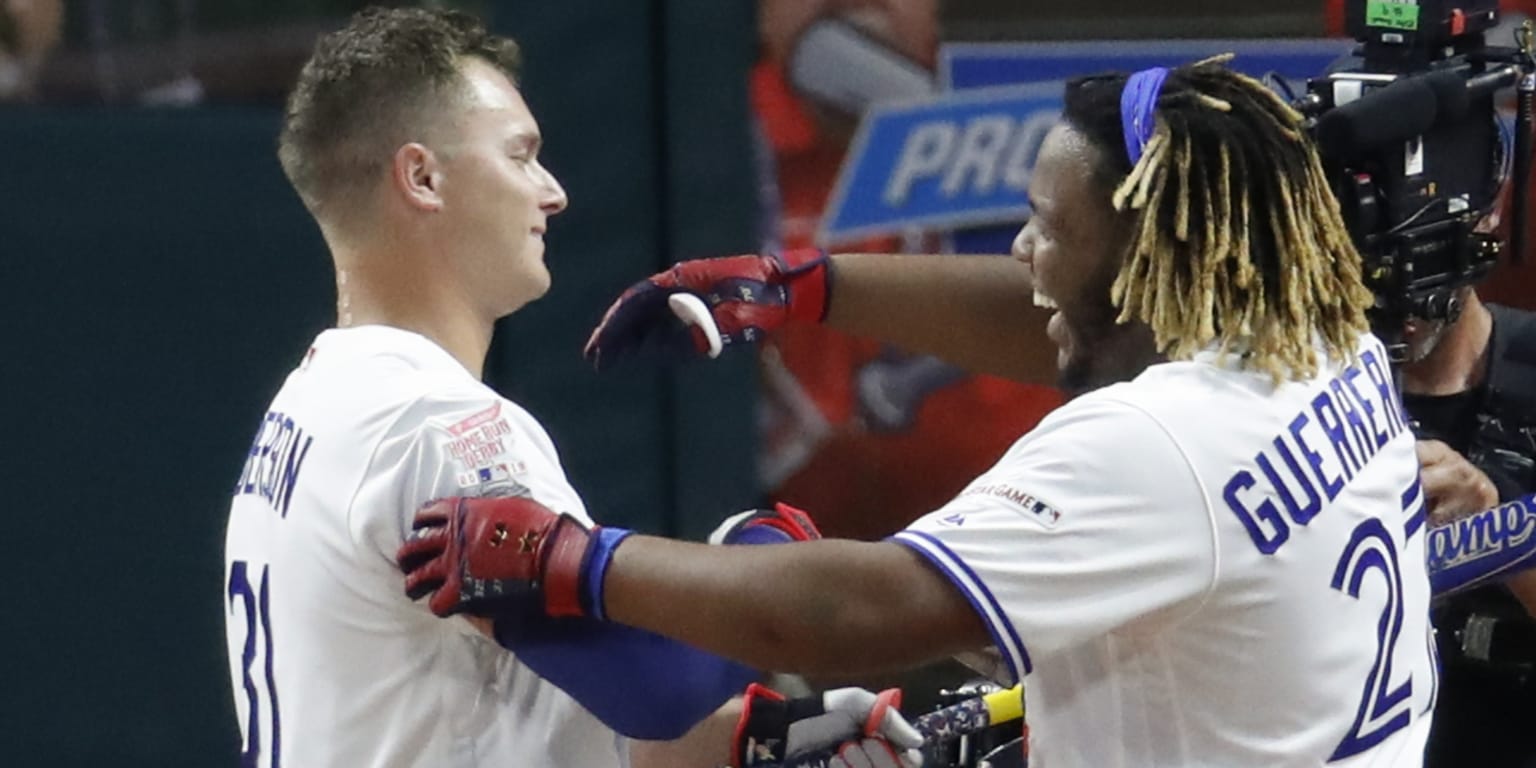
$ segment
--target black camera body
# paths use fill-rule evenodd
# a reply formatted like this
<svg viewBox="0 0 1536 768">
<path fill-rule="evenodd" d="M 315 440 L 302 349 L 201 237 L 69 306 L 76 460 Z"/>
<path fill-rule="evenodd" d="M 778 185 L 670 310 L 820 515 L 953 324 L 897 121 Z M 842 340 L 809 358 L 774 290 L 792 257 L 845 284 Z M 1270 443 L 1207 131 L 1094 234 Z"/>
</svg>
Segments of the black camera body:
<svg viewBox="0 0 1536 768">
<path fill-rule="evenodd" d="M 1306 116 L 1354 244 L 1363 256 L 1365 281 L 1376 297 L 1371 324 L 1400 362 L 1407 353 L 1401 333 L 1407 318 L 1453 321 L 1459 315 L 1459 288 L 1479 282 L 1495 266 L 1503 247 L 1493 228 L 1481 225 L 1496 208 L 1509 161 L 1495 99 L 1502 88 L 1521 85 L 1523 130 L 1515 132 L 1515 233 L 1517 258 L 1523 248 L 1525 185 L 1529 167 L 1529 92 L 1534 71 L 1528 46 L 1501 48 L 1485 44 L 1485 33 L 1498 22 L 1497 0 L 1424 0 L 1417 4 L 1376 0 L 1350 0 L 1345 7 L 1346 28 L 1360 44 L 1352 57 L 1307 83 L 1308 94 L 1295 104 Z"/>
<path fill-rule="evenodd" d="M 1498 0 L 1423 0 L 1413 3 L 1372 0 L 1350 0 L 1344 7 L 1346 33 L 1362 44 L 1367 67 L 1371 71 L 1409 73 L 1422 71 L 1435 61 L 1448 58 L 1448 51 L 1457 51 L 1468 44 L 1481 48 L 1483 35 L 1498 23 Z"/>
</svg>

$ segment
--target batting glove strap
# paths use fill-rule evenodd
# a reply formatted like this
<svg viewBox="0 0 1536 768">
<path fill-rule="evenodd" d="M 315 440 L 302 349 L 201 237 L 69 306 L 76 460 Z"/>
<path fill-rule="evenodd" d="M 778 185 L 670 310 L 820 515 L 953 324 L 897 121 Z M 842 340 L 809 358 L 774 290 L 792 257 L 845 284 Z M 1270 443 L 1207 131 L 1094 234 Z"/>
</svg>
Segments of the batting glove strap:
<svg viewBox="0 0 1536 768">
<path fill-rule="evenodd" d="M 736 727 L 732 744 L 733 768 L 749 768 L 754 766 L 775 767 L 783 763 L 789 756 L 789 731 L 793 723 L 822 715 L 826 712 L 820 697 L 788 699 L 781 694 L 756 682 L 747 687 L 742 712 Z"/>
<path fill-rule="evenodd" d="M 603 588 L 607 570 L 611 564 L 614 551 L 621 542 L 634 532 L 630 530 L 613 527 L 603 527 L 597 529 L 591 544 L 588 548 L 585 562 L 582 568 L 582 597 L 587 615 L 600 620 L 606 620 L 606 615 Z"/>
<path fill-rule="evenodd" d="M 543 545 L 545 549 L 542 577 L 546 613 L 551 616 L 587 616 L 602 619 L 602 581 L 612 557 L 613 549 L 631 532 L 625 529 L 596 527 L 589 529 L 580 521 L 569 515 L 562 515 L 549 534 L 549 541 Z"/>
<path fill-rule="evenodd" d="M 777 262 L 780 272 L 784 277 L 784 287 L 787 293 L 785 302 L 788 320 L 805 323 L 821 323 L 824 319 L 829 305 L 832 277 L 829 256 L 824 250 L 813 248 L 789 249 L 768 257 Z"/>
</svg>

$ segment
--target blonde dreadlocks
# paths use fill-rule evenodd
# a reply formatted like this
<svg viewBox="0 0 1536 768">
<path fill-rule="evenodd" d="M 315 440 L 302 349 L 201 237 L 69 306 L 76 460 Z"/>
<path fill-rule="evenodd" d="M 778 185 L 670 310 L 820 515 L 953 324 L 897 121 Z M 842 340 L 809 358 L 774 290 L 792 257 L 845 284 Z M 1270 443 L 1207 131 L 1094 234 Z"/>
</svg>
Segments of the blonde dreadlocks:
<svg viewBox="0 0 1536 768">
<path fill-rule="evenodd" d="M 1131 242 L 1111 293 L 1121 322 L 1140 320 L 1151 327 L 1160 351 L 1172 359 L 1185 359 L 1215 343 L 1224 353 L 1243 353 L 1247 366 L 1269 373 L 1275 381 L 1312 376 L 1319 369 L 1315 343 L 1320 339 L 1329 357 L 1339 362 L 1352 358 L 1358 336 L 1368 328 L 1365 312 L 1373 298 L 1361 279 L 1361 259 L 1351 241 L 1313 145 L 1302 131 L 1302 117 L 1260 82 L 1225 68 L 1229 54 L 1171 70 L 1156 102 L 1155 128 L 1138 162 L 1131 168 L 1118 127 L 1118 114 L 1103 120 L 1111 101 L 1117 114 L 1123 75 L 1077 79 L 1067 89 L 1066 120 L 1087 133 L 1109 157 L 1114 207 L 1132 216 Z"/>
</svg>

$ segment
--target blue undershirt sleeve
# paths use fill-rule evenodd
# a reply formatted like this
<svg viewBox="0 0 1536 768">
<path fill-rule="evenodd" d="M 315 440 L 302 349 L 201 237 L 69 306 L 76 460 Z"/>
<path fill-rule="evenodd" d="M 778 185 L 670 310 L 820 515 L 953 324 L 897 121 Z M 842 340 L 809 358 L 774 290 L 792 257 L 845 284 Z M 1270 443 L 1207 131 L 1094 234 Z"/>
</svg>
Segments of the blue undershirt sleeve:
<svg viewBox="0 0 1536 768">
<path fill-rule="evenodd" d="M 649 740 L 677 739 L 757 678 L 757 672 L 745 666 L 645 630 L 583 618 L 551 619 L 540 617 L 524 620 L 503 617 L 494 622 L 497 643 L 513 652 L 530 669 L 572 697 L 605 724 L 626 737 Z"/>
</svg>

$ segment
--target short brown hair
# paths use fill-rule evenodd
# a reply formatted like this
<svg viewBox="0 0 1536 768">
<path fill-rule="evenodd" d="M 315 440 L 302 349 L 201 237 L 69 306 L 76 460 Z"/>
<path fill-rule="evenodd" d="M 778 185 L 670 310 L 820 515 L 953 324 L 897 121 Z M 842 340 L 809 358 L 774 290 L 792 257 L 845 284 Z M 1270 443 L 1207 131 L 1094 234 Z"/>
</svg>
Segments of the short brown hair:
<svg viewBox="0 0 1536 768">
<path fill-rule="evenodd" d="M 424 106 L 454 95 L 462 84 L 460 67 L 467 56 L 483 59 L 516 82 L 520 52 L 514 40 L 490 34 L 478 20 L 461 12 L 403 8 L 370 8 L 356 14 L 346 27 L 321 37 L 288 99 L 278 152 L 285 173 L 309 209 L 315 213 L 366 184 L 387 163 L 398 145 L 421 138 L 424 119 L 437 111 Z"/>
</svg>

